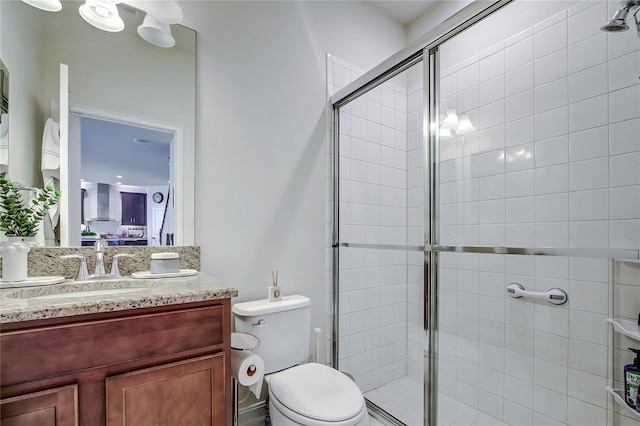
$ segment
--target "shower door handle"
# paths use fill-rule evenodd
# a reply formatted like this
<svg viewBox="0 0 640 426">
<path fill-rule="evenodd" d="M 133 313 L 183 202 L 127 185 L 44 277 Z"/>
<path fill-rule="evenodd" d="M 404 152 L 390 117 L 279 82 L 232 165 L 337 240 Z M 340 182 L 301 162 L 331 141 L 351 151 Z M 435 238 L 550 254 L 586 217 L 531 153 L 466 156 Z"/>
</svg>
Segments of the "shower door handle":
<svg viewBox="0 0 640 426">
<path fill-rule="evenodd" d="M 543 300 L 556 305 L 561 305 L 567 302 L 568 296 L 566 292 L 559 288 L 552 288 L 545 292 L 537 292 L 525 290 L 521 283 L 513 282 L 507 286 L 507 291 L 508 295 L 514 298 L 523 298 L 521 297 Z"/>
</svg>

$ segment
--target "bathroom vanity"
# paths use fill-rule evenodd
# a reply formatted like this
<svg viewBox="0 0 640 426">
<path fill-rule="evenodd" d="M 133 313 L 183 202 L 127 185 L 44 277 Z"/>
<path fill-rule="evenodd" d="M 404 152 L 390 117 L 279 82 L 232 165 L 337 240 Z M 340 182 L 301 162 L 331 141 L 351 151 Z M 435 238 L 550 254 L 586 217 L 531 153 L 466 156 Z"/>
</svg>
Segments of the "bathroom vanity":
<svg viewBox="0 0 640 426">
<path fill-rule="evenodd" d="M 184 424 L 221 426 L 231 424 L 230 321 L 230 298 L 237 296 L 237 291 L 214 279 L 198 276 L 185 278 L 142 280 L 126 279 L 115 281 L 74 282 L 44 287 L 0 290 L 0 423 L 7 426 L 16 425 L 167 425 Z"/>
</svg>

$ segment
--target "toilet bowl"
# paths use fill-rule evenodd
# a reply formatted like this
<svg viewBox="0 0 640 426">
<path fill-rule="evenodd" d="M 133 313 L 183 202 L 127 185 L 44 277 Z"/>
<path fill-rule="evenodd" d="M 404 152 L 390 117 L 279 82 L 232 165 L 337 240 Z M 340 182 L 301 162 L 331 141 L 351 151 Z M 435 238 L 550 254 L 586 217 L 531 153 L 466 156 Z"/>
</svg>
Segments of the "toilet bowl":
<svg viewBox="0 0 640 426">
<path fill-rule="evenodd" d="M 357 385 L 342 373 L 325 365 L 314 363 L 310 363 L 293 367 L 267 376 L 267 380 L 269 392 L 269 409 L 272 425 L 277 426 L 303 425 L 308 426 L 339 426 L 368 425 L 368 416 L 365 401 Z"/>
<path fill-rule="evenodd" d="M 267 299 L 238 303 L 232 307 L 236 332 L 251 334 L 258 338 L 260 344 L 251 351 L 264 360 L 265 380 L 268 386 L 269 412 L 272 426 L 304 425 L 309 426 L 344 426 L 369 425 L 369 419 L 364 398 L 358 386 L 344 374 L 328 366 L 317 363 L 308 363 L 311 327 L 310 320 L 310 299 L 304 296 L 285 296 L 280 301 L 271 302 Z"/>
</svg>

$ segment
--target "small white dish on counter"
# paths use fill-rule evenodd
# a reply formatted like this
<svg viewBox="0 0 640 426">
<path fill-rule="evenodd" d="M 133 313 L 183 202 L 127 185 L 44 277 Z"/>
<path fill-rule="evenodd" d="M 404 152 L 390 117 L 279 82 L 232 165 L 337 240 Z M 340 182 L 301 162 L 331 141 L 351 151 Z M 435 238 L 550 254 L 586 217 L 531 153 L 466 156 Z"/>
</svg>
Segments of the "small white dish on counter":
<svg viewBox="0 0 640 426">
<path fill-rule="evenodd" d="M 16 288 L 38 286 L 51 285 L 61 283 L 66 279 L 62 276 L 41 276 L 39 277 L 28 277 L 27 280 L 21 281 L 14 281 L 10 282 L 4 281 L 0 281 L 0 289 L 11 288 Z"/>
<path fill-rule="evenodd" d="M 150 271 L 146 271 L 136 272 L 132 273 L 132 277 L 138 279 L 143 279 L 166 278 L 183 277 L 197 275 L 199 271 L 192 269 L 181 269 L 177 272 L 153 273 Z"/>
</svg>

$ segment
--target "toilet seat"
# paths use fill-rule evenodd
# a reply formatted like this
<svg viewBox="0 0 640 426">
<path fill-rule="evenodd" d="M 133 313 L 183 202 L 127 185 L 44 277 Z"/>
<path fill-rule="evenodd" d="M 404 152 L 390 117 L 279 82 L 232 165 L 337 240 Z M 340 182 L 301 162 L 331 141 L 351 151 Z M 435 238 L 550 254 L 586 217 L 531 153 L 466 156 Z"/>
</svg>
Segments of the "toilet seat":
<svg viewBox="0 0 640 426">
<path fill-rule="evenodd" d="M 317 426 L 329 425 L 333 426 L 352 425 L 357 423 L 367 415 L 365 401 L 357 385 L 344 374 L 323 364 L 310 363 L 293 367 L 269 376 L 269 395 L 274 406 L 284 415 L 301 424 Z"/>
</svg>

